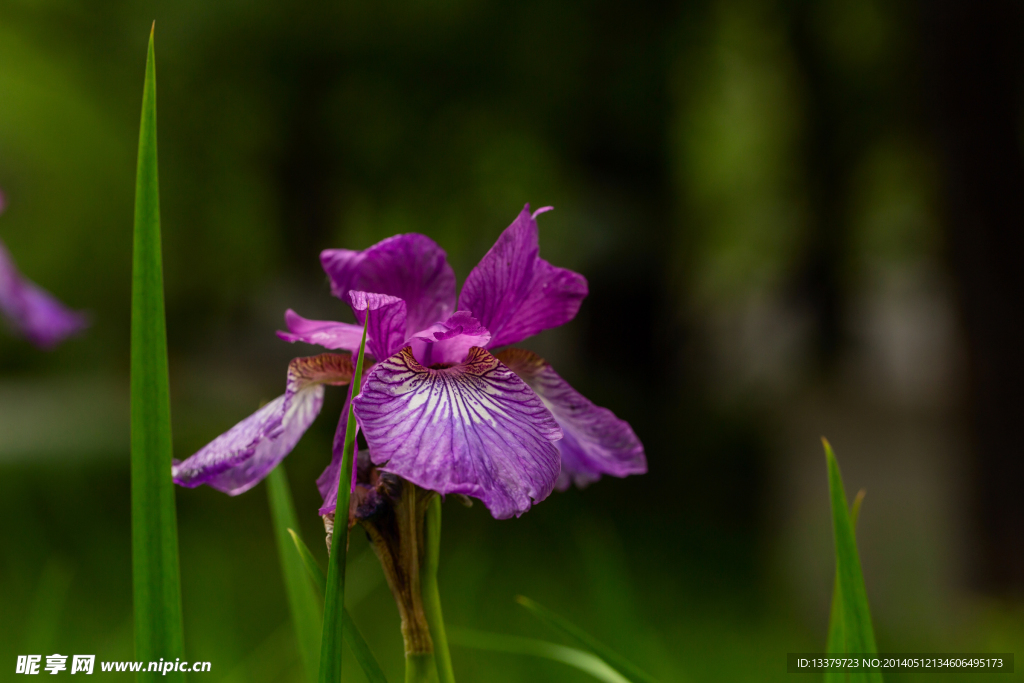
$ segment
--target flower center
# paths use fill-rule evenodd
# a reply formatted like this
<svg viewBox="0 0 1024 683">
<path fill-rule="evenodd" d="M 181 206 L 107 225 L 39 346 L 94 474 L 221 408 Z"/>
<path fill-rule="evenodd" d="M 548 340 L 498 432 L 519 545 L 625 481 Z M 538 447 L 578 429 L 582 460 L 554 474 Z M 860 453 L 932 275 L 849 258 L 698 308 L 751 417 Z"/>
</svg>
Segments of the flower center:
<svg viewBox="0 0 1024 683">
<path fill-rule="evenodd" d="M 437 370 L 446 369 L 454 366 L 458 363 L 436 363 L 429 366 L 428 365 L 429 369 L 433 369 Z"/>
</svg>

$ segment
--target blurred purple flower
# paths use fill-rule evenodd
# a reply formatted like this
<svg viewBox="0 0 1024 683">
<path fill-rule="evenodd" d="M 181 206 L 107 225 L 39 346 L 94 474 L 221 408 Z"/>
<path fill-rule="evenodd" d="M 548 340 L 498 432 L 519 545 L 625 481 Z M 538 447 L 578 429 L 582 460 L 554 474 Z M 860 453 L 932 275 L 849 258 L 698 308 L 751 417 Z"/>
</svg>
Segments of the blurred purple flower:
<svg viewBox="0 0 1024 683">
<path fill-rule="evenodd" d="M 0 310 L 13 327 L 39 348 L 51 348 L 67 337 L 83 330 L 88 325 L 85 314 L 68 309 L 50 294 L 27 279 L 20 273 L 4 244 L 0 240 Z M 0 214 L 5 210 L 5 198 L 0 192 Z"/>
</svg>

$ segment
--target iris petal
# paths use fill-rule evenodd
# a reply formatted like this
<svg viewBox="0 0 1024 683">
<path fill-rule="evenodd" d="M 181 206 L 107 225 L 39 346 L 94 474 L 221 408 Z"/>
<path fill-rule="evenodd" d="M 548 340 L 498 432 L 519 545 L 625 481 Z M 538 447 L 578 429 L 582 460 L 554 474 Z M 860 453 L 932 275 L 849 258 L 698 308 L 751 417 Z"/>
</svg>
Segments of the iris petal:
<svg viewBox="0 0 1024 683">
<path fill-rule="evenodd" d="M 286 393 L 261 408 L 184 461 L 174 463 L 171 473 L 176 484 L 192 488 L 204 484 L 208 484 L 230 495 L 238 495 L 258 483 L 290 452 L 321 410 L 325 384 L 342 385 L 351 382 L 353 368 L 350 356 L 337 354 L 322 354 L 317 356 L 294 359 L 289 365 Z"/>
<path fill-rule="evenodd" d="M 582 486 L 597 480 L 604 474 L 620 477 L 647 472 L 647 464 L 643 446 L 628 423 L 618 418 L 608 409 L 596 406 L 561 378 L 546 361 L 529 351 L 513 348 L 497 353 L 497 358 L 511 369 L 532 388 L 552 413 L 563 431 L 564 438 L 556 444 L 562 456 L 562 465 L 557 486 L 561 491 L 569 487 L 570 483 Z"/>
<path fill-rule="evenodd" d="M 518 516 L 549 495 L 559 474 L 559 455 L 554 444 L 562 435 L 550 412 L 527 385 L 485 349 L 473 347 L 464 363 L 446 369 L 427 369 L 416 360 L 409 346 L 399 353 L 376 365 L 367 377 L 361 394 L 354 400 L 355 410 L 375 464 L 420 486 L 443 494 L 458 493 L 480 498 L 496 518 Z"/>
<path fill-rule="evenodd" d="M 348 292 L 352 290 L 380 293 L 400 298 L 407 303 L 407 336 L 449 316 L 454 309 L 455 299 L 455 274 L 447 262 L 445 252 L 430 238 L 417 234 L 404 234 L 390 237 L 363 251 L 340 249 L 325 250 L 321 254 L 321 264 L 331 280 L 332 294 L 348 302 Z"/>
<path fill-rule="evenodd" d="M 467 278 L 459 298 L 459 308 L 471 312 L 492 335 L 489 348 L 515 343 L 538 332 L 564 324 L 574 318 L 583 299 L 589 293 L 584 276 L 569 270 L 555 267 L 539 257 L 538 224 L 526 206 L 514 222 L 501 234 L 496 242 Z"/>
<path fill-rule="evenodd" d="M 349 299 L 361 329 L 365 320 L 367 310 L 371 311 L 370 321 L 367 330 L 367 346 L 370 353 L 374 358 L 380 359 L 388 357 L 399 351 L 406 339 L 407 304 L 402 299 L 384 294 L 355 291 L 349 291 Z"/>
<path fill-rule="evenodd" d="M 54 297 L 27 279 L 19 272 L 5 246 L 0 241 L 0 308 L 15 328 L 36 345 L 43 348 L 52 347 L 67 337 L 83 330 L 88 324 L 85 314 L 70 310 Z"/>
<path fill-rule="evenodd" d="M 278 337 L 289 342 L 299 341 L 320 346 L 333 350 L 340 349 L 355 352 L 360 346 L 362 335 L 362 326 L 343 322 L 311 320 L 304 318 L 289 308 L 285 314 L 285 320 L 290 332 L 277 331 Z"/>
<path fill-rule="evenodd" d="M 478 321 L 466 312 L 459 311 L 443 323 L 438 323 L 416 334 L 409 341 L 416 359 L 423 365 L 430 367 L 436 364 L 453 365 L 464 361 L 470 349 L 475 346 L 486 347 L 491 337 L 489 331 L 482 327 Z"/>
</svg>

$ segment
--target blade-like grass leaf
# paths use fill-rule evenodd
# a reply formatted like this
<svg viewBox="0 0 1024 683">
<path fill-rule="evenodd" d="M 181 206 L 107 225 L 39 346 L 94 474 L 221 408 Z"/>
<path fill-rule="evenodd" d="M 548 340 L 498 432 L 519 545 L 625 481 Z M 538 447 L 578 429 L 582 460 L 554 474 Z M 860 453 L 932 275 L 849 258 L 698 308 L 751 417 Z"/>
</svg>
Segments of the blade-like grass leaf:
<svg viewBox="0 0 1024 683">
<path fill-rule="evenodd" d="M 325 601 L 318 683 L 338 683 L 341 679 L 345 613 L 344 604 L 344 590 L 348 529 L 348 515 L 356 431 L 356 419 L 351 404 L 359 394 L 363 366 L 367 327 L 371 313 L 367 309 L 361 342 L 351 386 L 351 397 L 343 446 L 336 503 L 336 519 L 334 524 L 325 591 Z"/>
<path fill-rule="evenodd" d="M 452 644 L 468 648 L 539 657 L 561 662 L 589 674 L 595 678 L 606 683 L 631 683 L 630 681 L 594 654 L 573 648 L 536 639 L 488 633 L 463 629 L 453 629 L 451 636 Z"/>
<path fill-rule="evenodd" d="M 876 654 L 877 650 L 854 532 L 854 523 L 851 517 L 839 468 L 828 440 L 822 439 L 825 451 L 828 474 L 834 536 L 838 585 L 838 601 L 834 598 L 833 605 L 841 616 L 841 629 L 836 626 L 836 634 L 831 627 L 829 638 L 840 638 L 842 643 L 841 652 L 852 654 Z M 868 670 L 849 674 L 849 682 L 882 682 L 881 672 Z M 833 647 L 840 647 L 835 643 L 829 643 Z M 859 514 L 859 503 L 856 508 Z"/>
<path fill-rule="evenodd" d="M 365 675 L 370 683 L 388 683 L 380 666 L 362 635 L 355 624 L 346 607 L 343 613 L 343 635 L 344 639 L 352 650 Z M 297 557 L 304 566 L 309 577 L 323 596 L 326 589 L 326 577 L 308 547 L 292 529 L 288 529 L 297 552 Z"/>
<path fill-rule="evenodd" d="M 131 468 L 135 658 L 142 661 L 173 660 L 184 656 L 177 532 L 174 494 L 171 472 L 172 451 L 168 365 L 163 290 L 156 125 L 156 88 L 153 33 L 151 29 L 148 47 L 139 140 L 134 227 L 131 336 Z M 155 673 L 141 672 L 138 680 L 185 681 L 182 672 Z"/>
<path fill-rule="evenodd" d="M 437 578 L 440 550 L 441 516 L 441 500 L 439 496 L 434 496 L 427 510 L 424 523 L 425 548 L 423 566 L 421 570 L 421 587 L 424 611 L 429 628 L 434 647 L 436 668 L 438 672 L 439 683 L 455 683 L 454 675 L 443 617 Z"/>
<path fill-rule="evenodd" d="M 839 584 L 838 567 L 834 579 L 834 584 L 829 621 L 826 654 L 844 654 L 845 640 L 843 626 L 842 605 Z M 867 491 L 860 489 L 852 505 L 850 513 L 852 526 L 855 534 L 860 509 Z M 826 672 L 825 679 L 826 683 L 845 681 L 845 673 L 839 672 Z"/>
<path fill-rule="evenodd" d="M 647 683 L 657 683 L 656 680 L 613 650 L 564 618 L 532 600 L 523 596 L 517 596 L 517 602 L 531 611 L 534 615 L 579 643 L 596 655 L 609 665 L 630 679 Z"/>
<path fill-rule="evenodd" d="M 307 571 L 302 558 L 293 551 L 292 529 L 298 529 L 297 516 L 282 462 L 267 477 L 267 489 L 277 547 L 294 629 L 307 679 L 315 682 L 318 670 L 321 624 L 322 616 L 319 601 L 306 575 Z"/>
</svg>

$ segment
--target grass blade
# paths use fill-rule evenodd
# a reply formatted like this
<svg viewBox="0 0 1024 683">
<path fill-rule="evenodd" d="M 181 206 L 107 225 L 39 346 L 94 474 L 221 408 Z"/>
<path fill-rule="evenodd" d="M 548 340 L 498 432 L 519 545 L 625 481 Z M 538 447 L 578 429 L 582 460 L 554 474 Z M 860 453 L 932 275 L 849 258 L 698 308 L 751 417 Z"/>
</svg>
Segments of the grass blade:
<svg viewBox="0 0 1024 683">
<path fill-rule="evenodd" d="M 424 523 L 425 548 L 423 567 L 421 571 L 421 587 L 424 610 L 434 647 L 436 668 L 438 672 L 439 683 L 455 683 L 454 675 L 445 628 L 437 579 L 440 550 L 441 516 L 441 500 L 439 496 L 434 496 L 427 510 Z"/>
<path fill-rule="evenodd" d="M 156 120 L 156 90 L 153 33 L 151 29 L 148 49 L 140 128 L 134 222 L 131 339 L 131 458 L 135 658 L 142 661 L 171 660 L 184 656 L 177 532 L 171 466 L 172 452 L 168 366 L 162 272 Z M 141 680 L 185 681 L 181 672 L 157 673 L 142 672 L 137 677 Z"/>
<path fill-rule="evenodd" d="M 268 495 L 275 536 L 295 634 L 308 680 L 315 681 L 318 669 L 322 613 L 318 598 L 307 578 L 303 558 L 295 553 L 292 547 L 294 531 L 299 526 L 283 463 L 273 469 L 267 479 Z"/>
<path fill-rule="evenodd" d="M 462 629 L 452 630 L 451 637 L 452 644 L 475 649 L 540 657 L 563 663 L 585 672 L 597 679 L 606 683 L 630 683 L 630 681 L 594 654 L 573 648 L 536 639 L 487 633 Z"/>
<path fill-rule="evenodd" d="M 876 654 L 877 650 L 854 532 L 854 524 L 848 507 L 840 471 L 832 449 L 827 440 L 823 439 L 828 472 L 837 568 L 839 607 L 842 625 L 843 653 L 858 654 Z M 882 682 L 881 672 L 876 671 L 864 671 L 849 675 L 849 681 Z"/>
<path fill-rule="evenodd" d="M 352 650 L 367 679 L 371 683 L 387 683 L 386 677 L 368 645 L 355 624 L 346 607 L 343 612 L 343 638 Z M 297 556 L 305 568 L 309 577 L 323 596 L 326 588 L 326 577 L 308 547 L 292 529 L 288 529 L 297 552 Z"/>
<path fill-rule="evenodd" d="M 531 611 L 534 615 L 579 643 L 596 655 L 609 665 L 630 679 L 647 683 L 657 683 L 656 680 L 613 650 L 596 639 L 564 618 L 530 599 L 523 596 L 517 596 L 517 602 Z"/>
<path fill-rule="evenodd" d="M 341 679 L 345 613 L 344 604 L 344 590 L 348 527 L 348 515 L 356 431 L 356 421 L 352 404 L 359 393 L 363 366 L 367 327 L 371 312 L 367 309 L 362 337 L 352 381 L 352 389 L 342 454 L 336 503 L 336 520 L 334 524 L 326 584 L 324 613 L 318 683 L 338 683 Z"/>
<path fill-rule="evenodd" d="M 843 626 L 842 606 L 838 571 L 837 567 L 835 575 L 827 638 L 826 653 L 831 654 L 843 654 L 845 650 L 845 638 Z M 861 489 L 856 496 L 850 512 L 851 522 L 855 535 L 857 522 L 862 503 L 866 494 L 865 490 Z M 826 672 L 825 683 L 845 681 L 845 673 L 839 672 Z"/>
<path fill-rule="evenodd" d="M 326 577 L 322 569 L 316 560 L 311 551 L 294 530 L 290 528 L 287 530 L 290 535 L 294 545 L 309 577 L 313 582 L 322 598 L 326 591 Z"/>
</svg>

